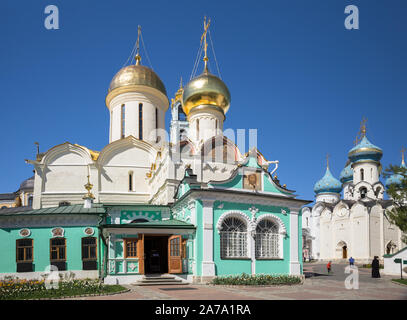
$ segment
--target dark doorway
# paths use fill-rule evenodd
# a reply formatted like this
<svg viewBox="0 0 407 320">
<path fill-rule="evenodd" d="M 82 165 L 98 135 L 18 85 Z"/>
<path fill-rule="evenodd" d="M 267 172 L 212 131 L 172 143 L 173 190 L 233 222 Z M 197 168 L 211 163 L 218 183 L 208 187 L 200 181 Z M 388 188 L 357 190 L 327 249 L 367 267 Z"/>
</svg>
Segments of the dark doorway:
<svg viewBox="0 0 407 320">
<path fill-rule="evenodd" d="M 347 246 L 343 246 L 342 251 L 342 258 L 345 259 L 347 258 Z"/>
<path fill-rule="evenodd" d="M 152 273 L 168 273 L 168 236 L 145 236 L 144 241 L 145 265 L 145 274 Z"/>
</svg>

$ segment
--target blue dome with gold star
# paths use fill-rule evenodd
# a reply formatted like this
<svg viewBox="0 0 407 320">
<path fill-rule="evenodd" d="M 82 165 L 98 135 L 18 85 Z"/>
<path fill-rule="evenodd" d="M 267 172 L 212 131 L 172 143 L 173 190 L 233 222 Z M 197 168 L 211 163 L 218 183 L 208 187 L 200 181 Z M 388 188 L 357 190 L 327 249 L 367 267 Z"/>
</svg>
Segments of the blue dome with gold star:
<svg viewBox="0 0 407 320">
<path fill-rule="evenodd" d="M 342 185 L 340 181 L 335 178 L 331 173 L 329 169 L 329 167 L 327 167 L 325 175 L 318 181 L 316 183 L 314 186 L 314 191 L 316 194 L 323 193 L 340 193 L 342 189 Z"/>
</svg>

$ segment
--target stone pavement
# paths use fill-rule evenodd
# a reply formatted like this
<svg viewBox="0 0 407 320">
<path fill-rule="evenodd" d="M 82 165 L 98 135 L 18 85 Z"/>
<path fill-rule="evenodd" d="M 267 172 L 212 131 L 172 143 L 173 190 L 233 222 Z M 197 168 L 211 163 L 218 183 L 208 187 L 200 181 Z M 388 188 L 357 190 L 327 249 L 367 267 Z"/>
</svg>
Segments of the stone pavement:
<svg viewBox="0 0 407 320">
<path fill-rule="evenodd" d="M 134 286 L 130 285 L 125 287 L 132 289 L 126 293 L 115 295 L 94 297 L 76 298 L 80 300 L 158 300 L 162 299 L 169 300 L 289 300 L 295 299 L 308 300 L 308 299 L 315 300 L 321 299 L 336 300 L 370 300 L 374 299 L 387 300 L 407 300 L 407 286 L 404 286 L 392 283 L 390 280 L 397 277 L 382 275 L 382 278 L 377 279 L 371 278 L 371 269 L 365 269 L 359 268 L 359 289 L 354 289 L 350 290 L 346 289 L 344 281 L 348 274 L 344 273 L 346 264 L 333 264 L 332 270 L 332 274 L 328 275 L 325 268 L 325 264 L 311 263 L 306 263 L 304 266 L 305 281 L 303 285 L 262 287 L 225 287 L 205 285 L 152 286 L 144 287 Z"/>
</svg>

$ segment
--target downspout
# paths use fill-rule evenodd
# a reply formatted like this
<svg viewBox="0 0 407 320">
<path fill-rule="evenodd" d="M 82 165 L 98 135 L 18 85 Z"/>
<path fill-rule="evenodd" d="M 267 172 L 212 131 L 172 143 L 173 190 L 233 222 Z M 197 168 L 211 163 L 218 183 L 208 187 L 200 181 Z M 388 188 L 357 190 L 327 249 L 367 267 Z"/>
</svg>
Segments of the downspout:
<svg viewBox="0 0 407 320">
<path fill-rule="evenodd" d="M 98 227 L 100 238 L 101 239 L 104 246 L 102 266 L 102 268 L 99 268 L 99 279 L 102 280 L 106 277 L 106 269 L 107 255 L 108 249 L 107 245 L 107 241 L 103 234 L 103 230 L 102 223 L 105 219 L 105 215 L 99 215 Z M 101 250 L 101 247 L 98 248 Z"/>
</svg>

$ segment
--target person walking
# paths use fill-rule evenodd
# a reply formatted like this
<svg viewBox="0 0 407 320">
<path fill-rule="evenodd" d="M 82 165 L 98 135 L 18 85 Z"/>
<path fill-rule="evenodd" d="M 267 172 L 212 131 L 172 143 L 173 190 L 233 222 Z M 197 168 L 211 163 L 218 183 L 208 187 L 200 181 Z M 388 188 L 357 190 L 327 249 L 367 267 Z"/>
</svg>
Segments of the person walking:
<svg viewBox="0 0 407 320">
<path fill-rule="evenodd" d="M 331 271 L 331 265 L 332 267 L 331 262 L 330 260 L 327 265 L 327 270 L 329 275 Z"/>
<path fill-rule="evenodd" d="M 354 261 L 355 261 L 353 257 L 351 257 L 350 256 L 349 261 L 350 266 L 354 266 Z"/>
<path fill-rule="evenodd" d="M 371 265 L 372 265 L 372 278 L 380 278 L 380 274 L 379 270 L 380 266 L 379 263 L 378 256 L 374 256 L 374 258 Z"/>
</svg>

